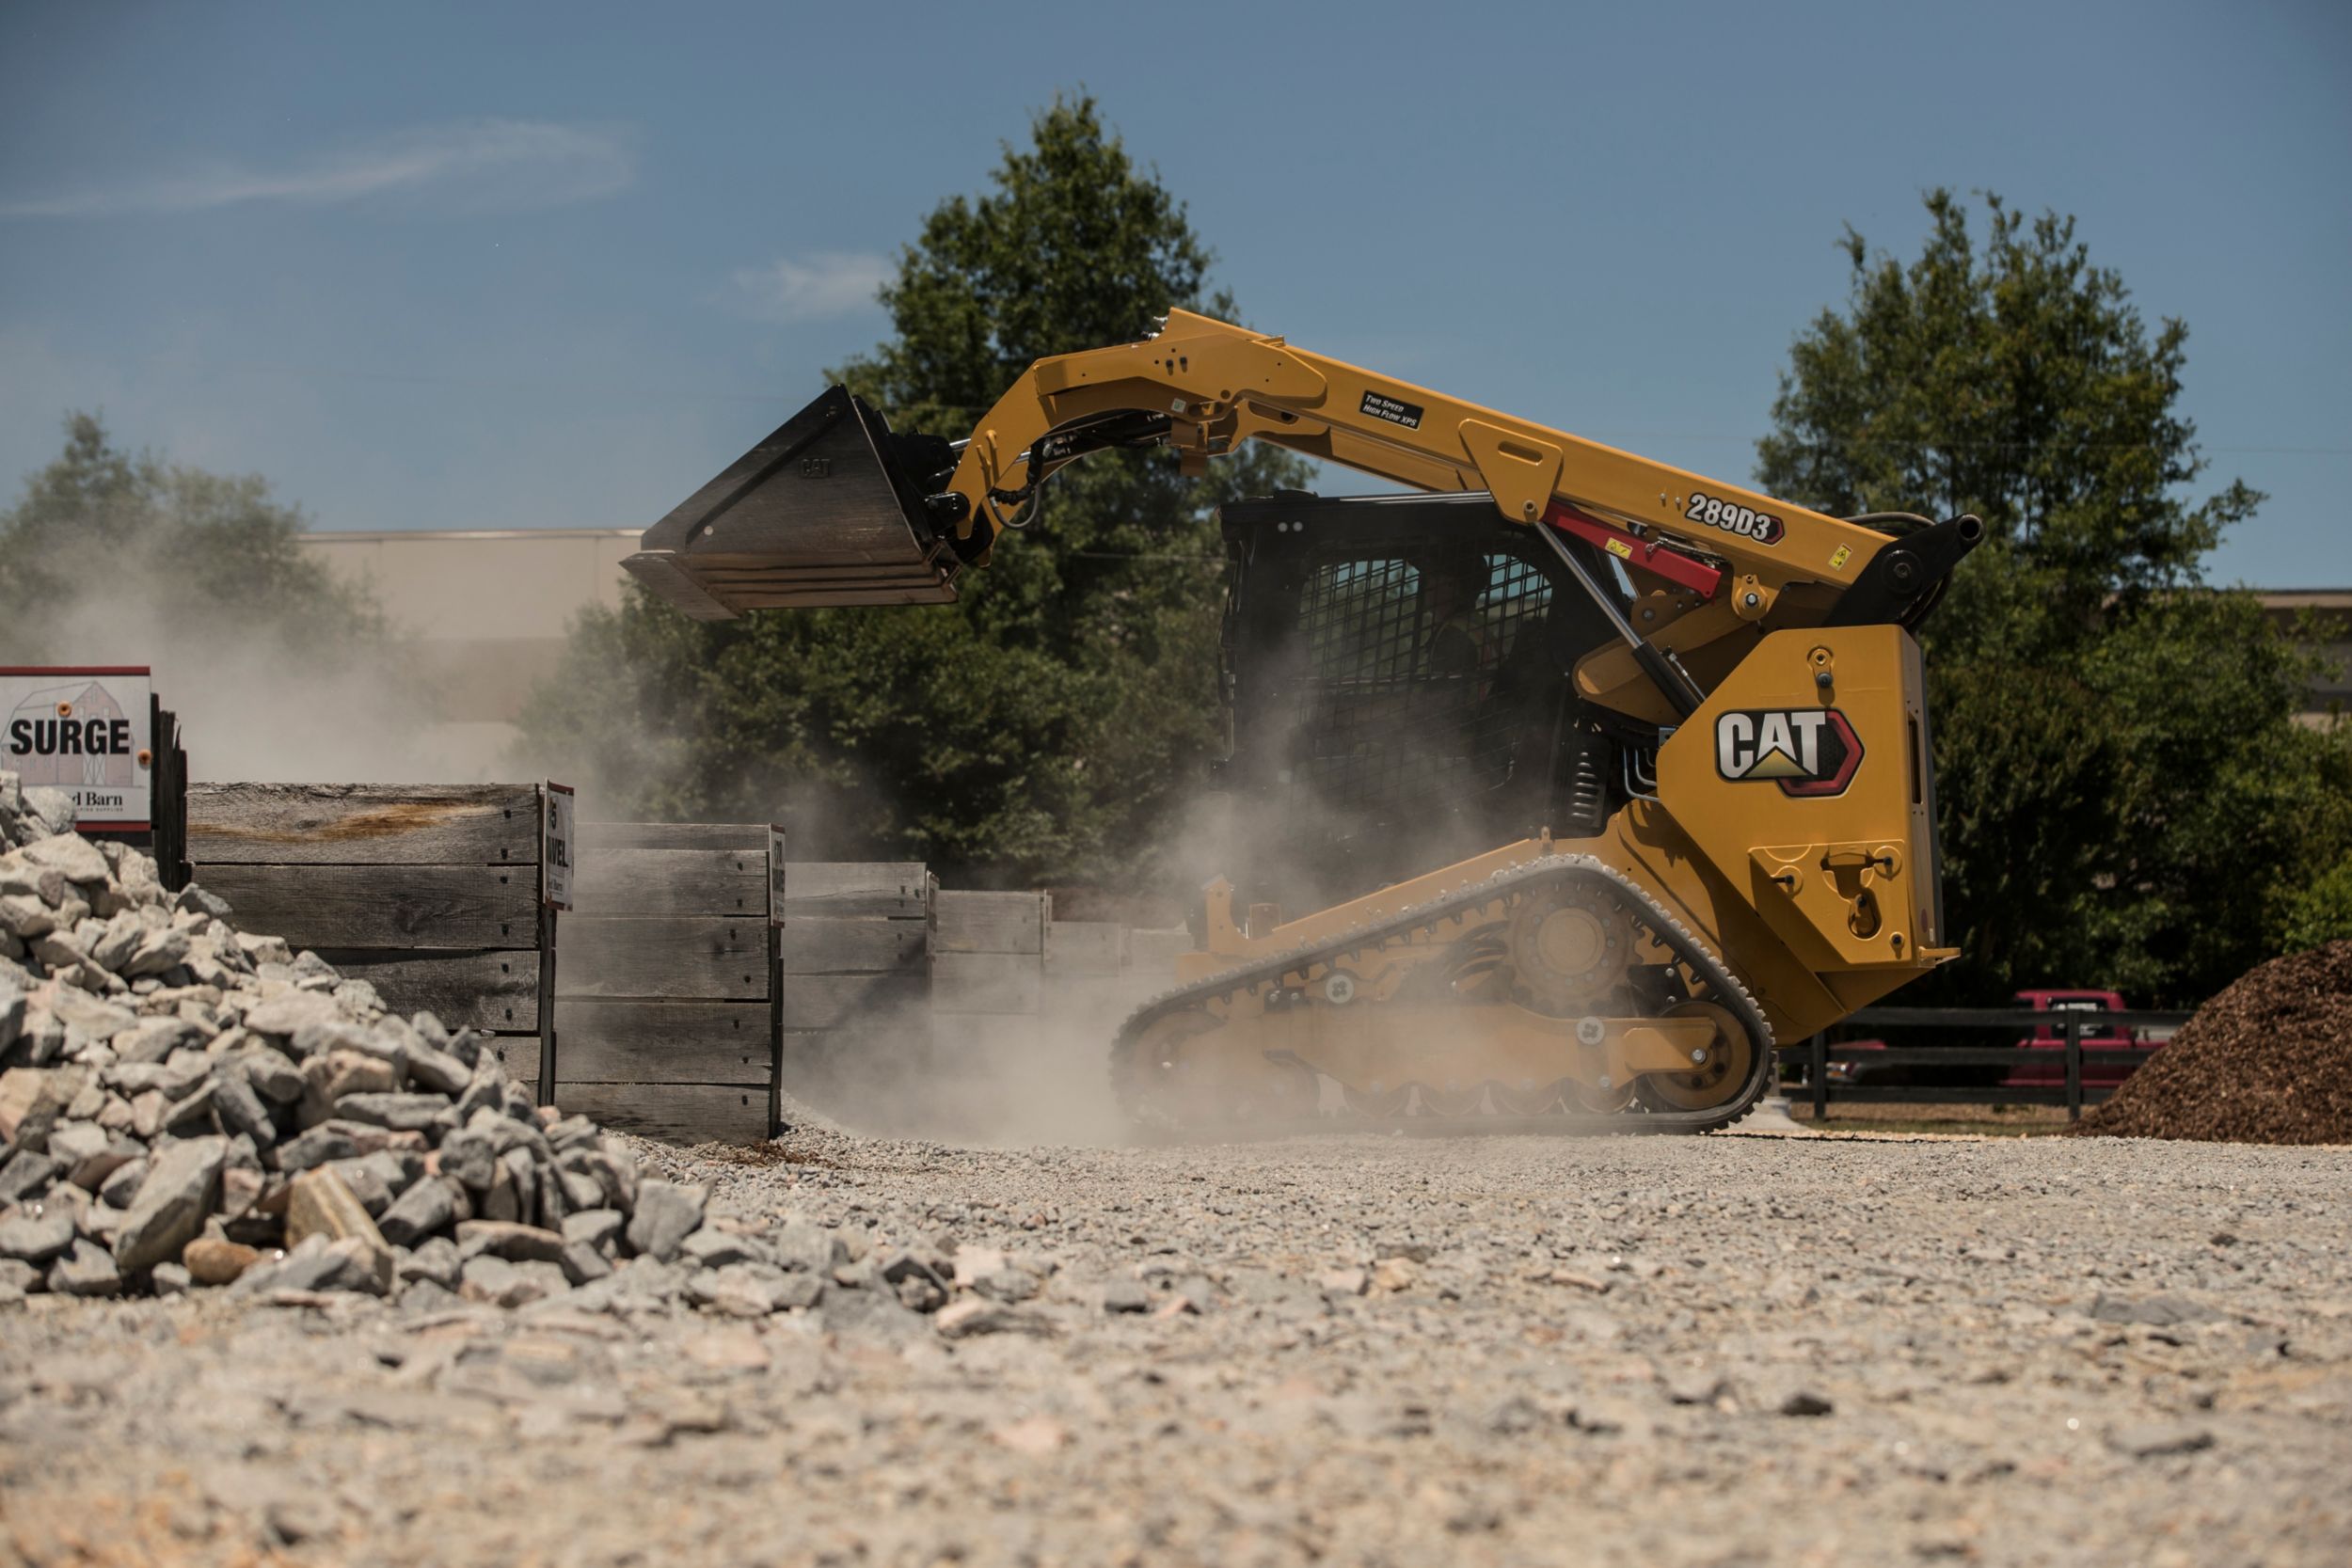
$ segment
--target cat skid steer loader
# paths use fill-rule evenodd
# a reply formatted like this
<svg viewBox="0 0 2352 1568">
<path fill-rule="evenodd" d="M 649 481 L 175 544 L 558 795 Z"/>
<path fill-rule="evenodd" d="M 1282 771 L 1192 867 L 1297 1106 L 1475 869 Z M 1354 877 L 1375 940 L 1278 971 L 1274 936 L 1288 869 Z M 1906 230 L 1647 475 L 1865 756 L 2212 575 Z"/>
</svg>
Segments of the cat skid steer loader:
<svg viewBox="0 0 2352 1568">
<path fill-rule="evenodd" d="M 1289 493 L 1224 509 L 1232 572 L 1224 643 L 1233 745 L 1219 775 L 1235 824 L 1234 864 L 1207 889 L 1196 950 L 1110 1044 L 1112 1080 L 1131 1115 L 1161 1128 L 1505 1117 L 1634 1131 L 1706 1132 L 1740 1118 L 1768 1087 L 1773 1042 L 1815 1032 L 1953 956 L 1941 911 L 1930 741 L 1915 628 L 1982 531 L 1979 520 L 1883 514 L 1841 520 L 1408 385 L 1216 320 L 1176 310 L 1147 340 L 1038 361 L 961 439 L 900 433 L 843 388 L 828 391 L 646 532 L 628 568 L 687 614 L 718 619 L 772 608 L 945 603 L 1011 530 L 1026 525 L 1056 470 L 1099 450 L 1169 446 L 1189 473 L 1252 438 L 1375 475 L 1422 494 L 1344 499 Z"/>
</svg>

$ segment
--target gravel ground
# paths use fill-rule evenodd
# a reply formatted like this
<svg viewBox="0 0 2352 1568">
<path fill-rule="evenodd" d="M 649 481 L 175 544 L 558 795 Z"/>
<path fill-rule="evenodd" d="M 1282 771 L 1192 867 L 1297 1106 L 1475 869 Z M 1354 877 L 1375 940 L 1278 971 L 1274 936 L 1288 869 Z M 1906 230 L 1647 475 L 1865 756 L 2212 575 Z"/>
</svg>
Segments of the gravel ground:
<svg viewBox="0 0 2352 1568">
<path fill-rule="evenodd" d="M 2352 1150 L 2085 1140 L 1366 1138 L 1144 1149 L 971 1150 L 809 1131 L 753 1157 L 641 1148 L 647 1164 L 712 1184 L 712 1212 L 760 1220 L 787 1211 L 891 1240 L 922 1239 L 1040 1292 L 925 1318 L 869 1290 L 756 1320 L 583 1312 L 567 1304 L 419 1311 L 365 1298 L 285 1307 L 213 1293 L 112 1303 L 35 1296 L 0 1320 L 0 1560 L 421 1563 L 1796 1563 L 1869 1561 L 2343 1564 L 2352 1540 Z"/>
</svg>

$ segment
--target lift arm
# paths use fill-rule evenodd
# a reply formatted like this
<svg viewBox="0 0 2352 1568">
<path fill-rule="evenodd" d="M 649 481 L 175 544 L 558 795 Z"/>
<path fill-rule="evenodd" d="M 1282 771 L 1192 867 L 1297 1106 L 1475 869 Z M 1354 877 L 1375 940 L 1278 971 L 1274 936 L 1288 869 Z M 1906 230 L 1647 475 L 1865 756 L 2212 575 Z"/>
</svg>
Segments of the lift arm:
<svg viewBox="0 0 2352 1568">
<path fill-rule="evenodd" d="M 763 608 L 951 601 L 961 570 L 985 564 L 1004 531 L 1021 525 L 1055 471 L 1091 451 L 1119 447 L 1170 446 L 1190 473 L 1252 438 L 1427 491 L 1486 491 L 1510 521 L 1538 528 L 1597 600 L 1610 598 L 1563 544 L 1572 537 L 1617 558 L 1640 594 L 1631 619 L 1605 601 L 1625 645 L 1586 657 L 1577 683 L 1592 700 L 1667 723 L 1688 713 L 1706 686 L 1685 664 L 1718 677 L 1767 626 L 1916 619 L 1979 531 L 1974 520 L 1901 519 L 1899 534 L 1809 510 L 1295 348 L 1282 339 L 1176 309 L 1148 340 L 1041 359 L 1021 375 L 961 442 L 891 431 L 881 416 L 840 388 L 831 389 L 650 530 L 628 568 L 691 615 L 719 619 Z"/>
<path fill-rule="evenodd" d="M 1506 518 L 1529 524 L 1545 518 L 1607 548 L 1627 563 L 1697 590 L 1710 585 L 1697 556 L 1720 557 L 1769 593 L 1794 579 L 1851 587 L 1889 539 L 1886 534 L 1293 347 L 1283 340 L 1177 309 L 1152 340 L 1040 360 L 998 400 L 971 434 L 935 515 L 954 531 L 967 559 L 982 559 L 1015 498 L 1023 499 L 1085 445 L 1089 425 L 1125 416 L 1166 421 L 1164 437 L 1191 470 L 1253 438 L 1427 491 L 1486 490 Z"/>
</svg>

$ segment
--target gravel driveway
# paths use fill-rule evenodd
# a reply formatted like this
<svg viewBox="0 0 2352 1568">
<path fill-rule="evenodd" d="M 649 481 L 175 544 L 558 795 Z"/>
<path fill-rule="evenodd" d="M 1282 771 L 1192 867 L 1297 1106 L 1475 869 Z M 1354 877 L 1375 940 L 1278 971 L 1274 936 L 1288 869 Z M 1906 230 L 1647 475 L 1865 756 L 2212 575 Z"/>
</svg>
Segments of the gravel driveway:
<svg viewBox="0 0 2352 1568">
<path fill-rule="evenodd" d="M 804 1131 L 755 1163 L 644 1148 L 646 1163 L 712 1184 L 715 1214 L 798 1213 L 1042 1283 L 929 1318 L 868 1290 L 759 1319 L 582 1312 L 561 1297 L 522 1310 L 264 1306 L 222 1294 L 96 1304 L 37 1295 L 0 1320 L 0 1560 L 423 1563 L 1837 1563 L 1896 1561 L 2344 1564 L 2352 1553 L 2352 1150 L 2072 1140 L 1366 1138 L 1153 1149 L 970 1150 Z"/>
</svg>

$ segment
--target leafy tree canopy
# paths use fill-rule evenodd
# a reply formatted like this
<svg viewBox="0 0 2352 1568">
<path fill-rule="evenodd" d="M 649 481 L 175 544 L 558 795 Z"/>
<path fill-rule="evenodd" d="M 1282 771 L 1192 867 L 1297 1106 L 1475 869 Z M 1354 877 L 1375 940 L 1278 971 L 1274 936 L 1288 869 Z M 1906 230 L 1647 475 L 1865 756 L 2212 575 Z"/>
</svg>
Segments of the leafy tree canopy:
<svg viewBox="0 0 2352 1568">
<path fill-rule="evenodd" d="M 561 674 L 537 694 L 524 721 L 530 742 L 592 768 L 619 809 L 657 816 L 790 819 L 809 855 L 924 859 L 964 875 L 1038 882 L 1126 872 L 1147 859 L 1217 737 L 1216 642 L 1221 553 L 1212 517 L 1222 499 L 1298 483 L 1299 467 L 1277 452 L 1251 451 L 1187 483 L 1168 452 L 1100 453 L 1063 472 L 1029 532 L 1002 542 L 988 571 L 965 576 L 955 606 L 771 614 L 698 624 L 634 590 L 618 611 L 585 616 Z M 893 334 L 873 351 L 831 373 L 885 410 L 897 427 L 961 436 L 1034 358 L 1139 338 L 1171 305 L 1232 316 L 1231 296 L 1205 293 L 1212 259 L 1180 201 L 1132 157 L 1089 97 L 1059 100 L 1034 119 L 1027 145 L 1008 147 L 984 193 L 945 200 L 930 215 L 881 294 Z"/>
<path fill-rule="evenodd" d="M 372 639 L 382 632 L 381 615 L 368 596 L 341 582 L 299 548 L 303 514 L 272 500 L 266 483 L 257 476 L 225 477 L 125 451 L 112 443 L 99 416 L 76 412 L 67 417 L 64 452 L 27 482 L 18 506 L 0 515 L 0 657 L 12 661 L 62 658 L 89 641 L 88 614 L 151 618 L 157 641 L 210 641 L 224 633 L 259 644 L 271 640 L 312 653 Z"/>
<path fill-rule="evenodd" d="M 2190 491 L 2206 468 L 2179 404 L 2188 328 L 2169 318 L 2152 333 L 2117 273 L 2093 264 L 2071 217 L 2024 214 L 1987 196 L 1980 232 L 1967 204 L 1940 189 L 1926 196 L 1929 233 L 1915 261 L 1875 253 L 1849 229 L 1850 298 L 1798 335 L 1759 453 L 1759 482 L 1772 492 L 1841 515 L 1888 510 L 1982 516 L 1989 531 L 1926 628 L 1948 912 L 1966 957 L 1907 998 L 1992 1000 L 2018 986 L 2110 984 L 2142 1004 L 2200 999 L 2281 946 L 2307 888 L 2352 842 L 2352 738 L 2298 728 L 2293 717 L 2315 666 L 2308 650 L 2278 631 L 2250 593 L 2207 586 L 2202 563 L 2227 529 L 2251 518 L 2263 497 L 2235 480 L 2201 499 Z"/>
</svg>

